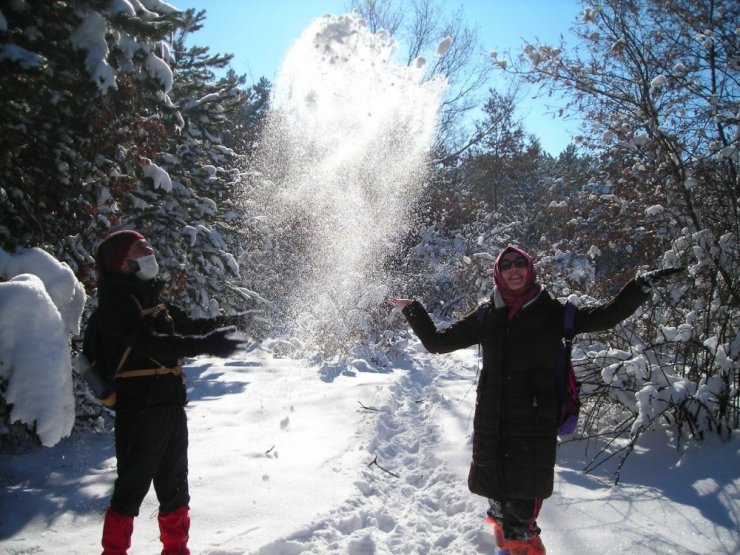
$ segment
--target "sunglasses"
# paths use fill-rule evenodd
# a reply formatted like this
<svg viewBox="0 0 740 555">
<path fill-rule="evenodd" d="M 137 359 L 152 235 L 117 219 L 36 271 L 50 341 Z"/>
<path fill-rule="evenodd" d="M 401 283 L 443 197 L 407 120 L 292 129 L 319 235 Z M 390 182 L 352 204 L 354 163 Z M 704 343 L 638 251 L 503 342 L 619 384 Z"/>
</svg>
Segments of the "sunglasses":
<svg viewBox="0 0 740 555">
<path fill-rule="evenodd" d="M 523 258 L 517 258 L 517 259 L 505 261 L 501 261 L 499 264 L 499 269 L 502 271 L 506 271 L 512 269 L 513 267 L 522 268 L 528 268 L 528 261 Z"/>
</svg>

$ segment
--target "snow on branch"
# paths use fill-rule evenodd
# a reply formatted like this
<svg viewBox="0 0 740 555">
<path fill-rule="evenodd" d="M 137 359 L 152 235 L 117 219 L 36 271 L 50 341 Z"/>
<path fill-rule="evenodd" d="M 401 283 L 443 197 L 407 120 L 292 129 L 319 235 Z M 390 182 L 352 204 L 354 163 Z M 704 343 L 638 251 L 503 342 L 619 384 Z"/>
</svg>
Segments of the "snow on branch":
<svg viewBox="0 0 740 555">
<path fill-rule="evenodd" d="M 106 60 L 109 51 L 106 40 L 107 26 L 105 19 L 98 12 L 89 12 L 81 24 L 70 36 L 70 40 L 75 48 L 86 51 L 85 66 L 92 80 L 98 87 L 101 93 L 105 94 L 110 88 L 117 88 L 115 72 Z"/>
</svg>

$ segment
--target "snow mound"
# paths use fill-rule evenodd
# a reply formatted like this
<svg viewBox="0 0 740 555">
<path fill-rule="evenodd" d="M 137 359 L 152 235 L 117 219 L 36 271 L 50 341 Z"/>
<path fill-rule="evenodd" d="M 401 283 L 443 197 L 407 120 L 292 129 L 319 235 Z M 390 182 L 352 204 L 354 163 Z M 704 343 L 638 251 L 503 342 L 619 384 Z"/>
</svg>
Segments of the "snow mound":
<svg viewBox="0 0 740 555">
<path fill-rule="evenodd" d="M 5 401 L 12 406 L 11 422 L 20 421 L 34 428 L 44 446 L 53 446 L 71 432 L 75 417 L 70 354 L 66 330 L 62 317 L 39 277 L 29 274 L 21 274 L 4 283 L 0 283 L 0 376 L 9 382 L 4 396 Z"/>
</svg>

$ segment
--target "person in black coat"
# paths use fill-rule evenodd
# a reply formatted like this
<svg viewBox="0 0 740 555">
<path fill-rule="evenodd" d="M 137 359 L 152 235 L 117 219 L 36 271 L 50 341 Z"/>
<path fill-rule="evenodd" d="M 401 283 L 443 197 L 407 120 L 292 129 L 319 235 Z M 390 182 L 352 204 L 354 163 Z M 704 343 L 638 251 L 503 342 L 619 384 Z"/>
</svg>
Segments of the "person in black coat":
<svg viewBox="0 0 740 555">
<path fill-rule="evenodd" d="M 481 319 L 479 308 L 442 331 L 438 330 L 421 303 L 408 299 L 388 298 L 389 304 L 403 309 L 410 326 L 430 353 L 447 353 L 480 343 L 482 352 L 482 368 L 478 385 L 474 420 L 472 461 L 468 481 L 470 492 L 489 498 L 489 516 L 493 522 L 499 547 L 527 553 L 544 553 L 536 520 L 543 500 L 552 494 L 557 441 L 558 414 L 555 371 L 564 333 L 564 306 L 538 284 L 532 259 L 528 253 L 514 246 L 507 246 L 494 263 L 494 288 L 489 309 Z M 577 310 L 574 323 L 575 333 L 592 332 L 611 328 L 632 314 L 647 299 L 650 289 L 681 269 L 672 268 L 648 273 L 630 280 L 610 302 Z"/>
<path fill-rule="evenodd" d="M 115 443 L 117 463 L 117 477 L 109 507 L 105 516 L 102 541 L 104 555 L 125 554 L 130 545 L 134 519 L 146 494 L 153 482 L 159 504 L 158 520 L 165 554 L 187 554 L 189 533 L 188 434 L 185 410 L 186 390 L 182 372 L 182 358 L 204 354 L 227 357 L 239 348 L 241 340 L 233 337 L 234 327 L 213 329 L 226 322 L 217 320 L 190 320 L 179 310 L 164 304 L 160 297 L 162 283 L 156 279 L 158 266 L 153 249 L 141 234 L 128 229 L 108 235 L 101 243 L 96 254 L 99 302 L 97 312 L 102 354 L 116 373 L 114 387 L 116 399 Z"/>
</svg>

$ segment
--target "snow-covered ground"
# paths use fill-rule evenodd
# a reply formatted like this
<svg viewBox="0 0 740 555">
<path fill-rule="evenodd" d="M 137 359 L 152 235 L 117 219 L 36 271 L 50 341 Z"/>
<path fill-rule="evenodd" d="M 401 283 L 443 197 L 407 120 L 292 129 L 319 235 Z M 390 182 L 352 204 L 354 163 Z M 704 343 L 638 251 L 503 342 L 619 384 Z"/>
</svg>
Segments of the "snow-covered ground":
<svg viewBox="0 0 740 555">
<path fill-rule="evenodd" d="M 329 381 L 303 361 L 274 357 L 276 344 L 268 342 L 230 360 L 197 358 L 187 366 L 191 400 L 188 409 L 190 431 L 191 551 L 198 554 L 239 555 L 448 553 L 453 554 L 494 553 L 493 533 L 483 521 L 486 501 L 467 492 L 466 482 L 477 357 L 476 349 L 436 357 L 426 354 L 418 343 L 411 343 L 386 373 L 346 372 Z M 740 519 L 740 440 L 687 451 L 680 464 L 663 431 L 644 434 L 639 447 L 623 467 L 620 485 L 613 488 L 609 469 L 602 466 L 594 476 L 580 472 L 588 458 L 583 444 L 569 443 L 561 446 L 555 495 L 546 502 L 539 520 L 548 554 L 694 553 L 733 554 L 739 551 L 737 533 Z M 0 457 L 0 552 L 11 554 L 49 553 L 86 554 L 98 552 L 103 516 L 115 476 L 112 429 L 106 428 L 99 433 L 68 437 L 54 447 L 22 455 Z M 158 553 L 157 502 L 151 491 L 135 524 L 131 555 Z"/>
</svg>

